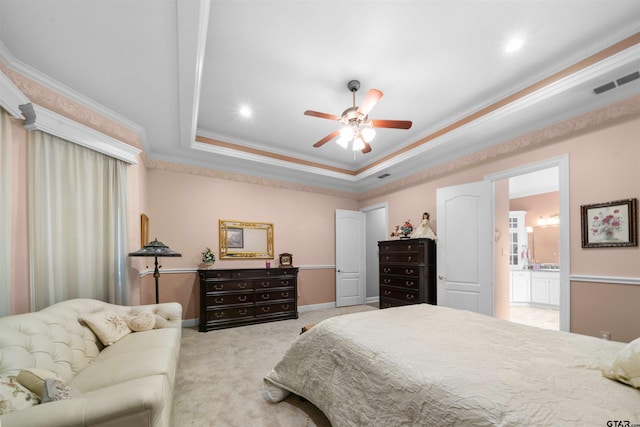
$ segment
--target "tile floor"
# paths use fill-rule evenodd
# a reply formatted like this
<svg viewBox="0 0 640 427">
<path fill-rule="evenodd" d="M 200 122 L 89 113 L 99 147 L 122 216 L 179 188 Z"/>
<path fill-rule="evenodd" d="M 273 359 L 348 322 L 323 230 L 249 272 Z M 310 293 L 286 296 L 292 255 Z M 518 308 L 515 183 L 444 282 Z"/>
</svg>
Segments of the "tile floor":
<svg viewBox="0 0 640 427">
<path fill-rule="evenodd" d="M 510 305 L 510 320 L 514 322 L 535 326 L 547 329 L 559 330 L 559 310 L 532 307 L 527 305 Z"/>
</svg>

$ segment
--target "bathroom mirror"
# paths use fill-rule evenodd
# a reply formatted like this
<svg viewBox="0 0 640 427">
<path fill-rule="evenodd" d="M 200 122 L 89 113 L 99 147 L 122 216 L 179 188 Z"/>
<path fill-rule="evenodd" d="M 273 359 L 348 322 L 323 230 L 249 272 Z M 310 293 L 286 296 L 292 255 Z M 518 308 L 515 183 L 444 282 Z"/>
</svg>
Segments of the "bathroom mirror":
<svg viewBox="0 0 640 427">
<path fill-rule="evenodd" d="M 220 259 L 274 259 L 273 246 L 273 224 L 269 223 L 237 221 L 233 220 L 219 220 L 219 249 Z"/>
</svg>

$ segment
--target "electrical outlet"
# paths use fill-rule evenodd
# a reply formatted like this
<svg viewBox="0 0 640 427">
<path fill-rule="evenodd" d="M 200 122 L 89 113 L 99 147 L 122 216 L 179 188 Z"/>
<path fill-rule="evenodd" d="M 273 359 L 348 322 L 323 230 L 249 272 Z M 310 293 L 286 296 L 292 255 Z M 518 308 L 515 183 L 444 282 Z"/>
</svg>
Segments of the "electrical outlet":
<svg viewBox="0 0 640 427">
<path fill-rule="evenodd" d="M 600 337 L 605 340 L 610 340 L 610 332 L 606 331 L 600 331 Z"/>
</svg>

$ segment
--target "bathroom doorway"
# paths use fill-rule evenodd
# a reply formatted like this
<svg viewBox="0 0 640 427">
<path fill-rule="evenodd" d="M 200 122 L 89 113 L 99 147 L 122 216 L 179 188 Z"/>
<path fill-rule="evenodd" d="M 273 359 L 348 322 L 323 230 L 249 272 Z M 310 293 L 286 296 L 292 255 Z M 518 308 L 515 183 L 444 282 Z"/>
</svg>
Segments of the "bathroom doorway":
<svg viewBox="0 0 640 427">
<path fill-rule="evenodd" d="M 509 234 L 510 320 L 516 322 L 553 330 L 560 330 L 560 204 L 559 167 L 555 166 L 509 177 Z"/>
</svg>

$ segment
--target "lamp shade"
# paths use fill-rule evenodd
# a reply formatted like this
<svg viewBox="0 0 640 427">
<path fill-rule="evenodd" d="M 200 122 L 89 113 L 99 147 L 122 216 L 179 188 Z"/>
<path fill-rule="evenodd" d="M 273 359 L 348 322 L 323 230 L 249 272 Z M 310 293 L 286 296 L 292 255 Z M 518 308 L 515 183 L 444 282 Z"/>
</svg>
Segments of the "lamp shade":
<svg viewBox="0 0 640 427">
<path fill-rule="evenodd" d="M 137 251 L 129 253 L 129 256 L 144 256 L 167 257 L 181 257 L 181 254 L 175 252 L 156 238 L 154 241 L 150 242 L 142 248 Z"/>
</svg>

